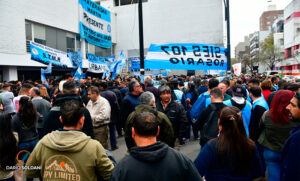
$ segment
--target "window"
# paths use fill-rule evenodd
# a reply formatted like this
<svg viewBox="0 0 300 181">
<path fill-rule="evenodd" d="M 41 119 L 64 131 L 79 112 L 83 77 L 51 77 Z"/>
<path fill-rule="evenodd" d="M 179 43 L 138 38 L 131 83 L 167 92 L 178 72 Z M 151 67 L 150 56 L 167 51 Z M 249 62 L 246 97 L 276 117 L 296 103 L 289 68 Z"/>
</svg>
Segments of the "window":
<svg viewBox="0 0 300 181">
<path fill-rule="evenodd" d="M 57 46 L 57 32 L 55 28 L 50 27 L 46 27 L 46 46 L 48 46 L 52 48 L 56 48 Z"/>
<path fill-rule="evenodd" d="M 280 39 L 279 42 L 280 40 L 280 45 L 284 45 L 284 39 Z"/>
<path fill-rule="evenodd" d="M 108 49 L 103 48 L 96 46 L 95 47 L 95 54 L 103 57 L 106 57 L 111 55 L 111 49 L 110 48 Z"/>
<path fill-rule="evenodd" d="M 41 44 L 46 45 L 46 31 L 45 26 L 36 24 L 34 24 L 34 41 Z"/>
<path fill-rule="evenodd" d="M 75 51 L 75 35 L 71 33 L 66 33 L 66 37 L 67 47 L 67 52 L 71 52 Z"/>
<path fill-rule="evenodd" d="M 114 0 L 114 1 L 115 6 L 119 6 L 122 5 L 120 6 L 126 5 L 135 4 L 139 2 L 139 0 Z M 142 2 L 148 2 L 148 0 L 142 0 Z"/>
<path fill-rule="evenodd" d="M 76 51 L 81 50 L 81 47 L 80 36 L 78 33 L 76 36 Z"/>
<path fill-rule="evenodd" d="M 30 52 L 30 41 L 32 41 L 32 24 L 29 22 L 25 22 L 25 27 L 26 41 L 26 51 L 29 52 Z"/>
</svg>

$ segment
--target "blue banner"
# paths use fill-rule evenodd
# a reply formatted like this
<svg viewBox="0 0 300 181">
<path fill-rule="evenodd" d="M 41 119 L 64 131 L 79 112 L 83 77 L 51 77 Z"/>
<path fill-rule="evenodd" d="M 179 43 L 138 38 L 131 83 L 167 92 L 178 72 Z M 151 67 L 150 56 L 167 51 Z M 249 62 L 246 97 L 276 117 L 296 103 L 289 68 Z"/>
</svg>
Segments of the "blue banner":
<svg viewBox="0 0 300 181">
<path fill-rule="evenodd" d="M 203 44 L 171 44 L 157 45 L 151 44 L 146 57 L 145 64 L 145 68 L 154 69 L 171 69 L 194 70 L 227 70 L 227 60 L 226 53 L 227 49 L 223 47 L 217 45 Z"/>
<path fill-rule="evenodd" d="M 87 71 L 95 73 L 103 73 L 107 71 L 108 69 L 109 71 L 105 58 L 100 56 L 88 53 L 87 52 L 87 57 L 89 65 L 89 67 Z"/>
<path fill-rule="evenodd" d="M 111 16 L 110 11 L 107 10 L 101 6 L 94 2 L 90 0 L 79 0 L 79 21 L 80 37 L 84 39 L 91 44 L 101 47 L 106 48 L 111 48 Z"/>
<path fill-rule="evenodd" d="M 73 67 L 71 62 L 67 55 L 67 53 L 62 51 L 51 48 L 41 44 L 39 44 L 35 42 L 30 42 L 31 58 L 33 60 L 37 61 L 41 63 L 46 64 L 53 63 L 51 64 L 55 66 L 66 67 Z"/>
<path fill-rule="evenodd" d="M 76 51 L 78 52 L 70 52 L 69 51 L 68 56 L 72 64 L 74 69 L 77 69 L 81 64 L 82 66 L 82 58 L 81 51 Z"/>
<path fill-rule="evenodd" d="M 136 71 L 140 71 L 140 58 L 138 57 L 129 57 L 128 60 L 129 65 L 130 69 L 130 71 L 133 71 L 131 72 Z"/>
</svg>

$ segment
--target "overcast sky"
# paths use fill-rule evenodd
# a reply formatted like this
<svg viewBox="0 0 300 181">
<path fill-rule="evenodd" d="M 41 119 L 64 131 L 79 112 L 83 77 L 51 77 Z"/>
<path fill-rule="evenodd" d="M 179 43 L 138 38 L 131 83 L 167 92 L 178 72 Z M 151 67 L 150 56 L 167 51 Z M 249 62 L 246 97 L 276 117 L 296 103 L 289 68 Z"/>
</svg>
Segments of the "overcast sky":
<svg viewBox="0 0 300 181">
<path fill-rule="evenodd" d="M 267 11 L 268 7 L 268 3 L 266 2 L 269 0 L 230 0 L 230 4 L 231 34 L 231 57 L 235 57 L 234 52 L 235 47 L 238 43 L 243 41 L 244 40 L 244 36 L 249 35 L 249 34 L 259 30 L 259 19 L 263 11 Z M 273 3 L 276 3 L 277 9 L 278 10 L 284 9 L 292 0 L 273 0 Z M 224 42 L 224 43 L 226 47 L 227 42 Z"/>
</svg>

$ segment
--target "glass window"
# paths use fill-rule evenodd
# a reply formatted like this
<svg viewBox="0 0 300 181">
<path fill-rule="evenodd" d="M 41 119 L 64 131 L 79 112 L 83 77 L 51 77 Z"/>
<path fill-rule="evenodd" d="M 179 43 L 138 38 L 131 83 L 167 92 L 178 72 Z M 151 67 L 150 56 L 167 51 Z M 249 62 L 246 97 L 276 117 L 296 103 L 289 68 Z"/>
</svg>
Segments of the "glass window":
<svg viewBox="0 0 300 181">
<path fill-rule="evenodd" d="M 57 49 L 62 51 L 67 52 L 67 47 L 66 36 L 66 32 L 62 30 L 57 29 L 57 38 L 56 36 L 57 40 L 56 38 L 57 44 Z"/>
<path fill-rule="evenodd" d="M 81 50 L 81 48 L 80 35 L 78 34 L 76 34 L 76 51 Z"/>
<path fill-rule="evenodd" d="M 46 45 L 46 33 L 45 26 L 37 24 L 34 24 L 34 41 L 41 44 Z"/>
<path fill-rule="evenodd" d="M 95 45 L 89 44 L 88 42 L 88 52 L 92 54 L 95 54 Z"/>
<path fill-rule="evenodd" d="M 75 35 L 72 33 L 66 33 L 67 48 L 67 52 L 71 52 L 75 51 Z"/>
<path fill-rule="evenodd" d="M 29 22 L 25 22 L 25 27 L 26 41 L 26 51 L 29 52 L 30 52 L 30 41 L 32 41 L 32 24 Z"/>
<path fill-rule="evenodd" d="M 284 39 L 280 39 L 280 45 L 284 45 Z"/>
<path fill-rule="evenodd" d="M 49 47 L 57 49 L 57 40 L 56 38 L 57 34 L 57 30 L 54 28 L 50 27 L 46 27 L 46 46 L 50 46 Z"/>
</svg>

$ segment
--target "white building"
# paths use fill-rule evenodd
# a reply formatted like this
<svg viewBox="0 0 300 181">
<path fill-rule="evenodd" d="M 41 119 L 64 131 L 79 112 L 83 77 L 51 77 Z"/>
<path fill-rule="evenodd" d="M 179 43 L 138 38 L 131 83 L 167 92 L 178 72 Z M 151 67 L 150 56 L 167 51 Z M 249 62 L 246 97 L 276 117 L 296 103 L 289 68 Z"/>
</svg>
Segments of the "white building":
<svg viewBox="0 0 300 181">
<path fill-rule="evenodd" d="M 35 79 L 40 76 L 40 68 L 46 66 L 30 59 L 28 41 L 34 41 L 66 52 L 71 51 L 81 50 L 83 57 L 86 52 L 103 56 L 118 55 L 123 50 L 128 57 L 135 56 L 139 56 L 138 8 L 136 3 L 127 5 L 117 6 L 120 3 L 137 2 L 130 0 L 107 0 L 101 1 L 101 5 L 111 11 L 112 27 L 112 41 L 113 45 L 111 49 L 104 49 L 87 43 L 79 37 L 78 0 L 24 0 L 20 1 L 10 0 L 0 0 L 0 7 L 0 80 L 7 80 L 26 79 L 31 78 Z M 223 1 L 217 0 L 191 0 L 187 1 L 177 0 L 144 0 L 143 6 L 144 26 L 144 45 L 146 52 L 151 43 L 157 44 L 174 43 L 200 43 L 215 44 L 223 46 L 223 23 L 224 19 L 223 12 Z M 58 68 L 54 69 L 54 75 L 62 75 L 64 71 L 71 71 L 68 69 L 64 70 Z M 186 74 L 186 71 L 178 71 L 178 73 Z M 82 61 L 86 62 L 86 58 Z"/>
<path fill-rule="evenodd" d="M 300 37 L 300 0 L 293 0 L 284 10 L 284 39 L 285 59 L 282 63 L 281 65 L 281 69 L 284 74 L 296 75 L 300 75 L 299 67 L 300 61 L 299 53 Z"/>
</svg>

